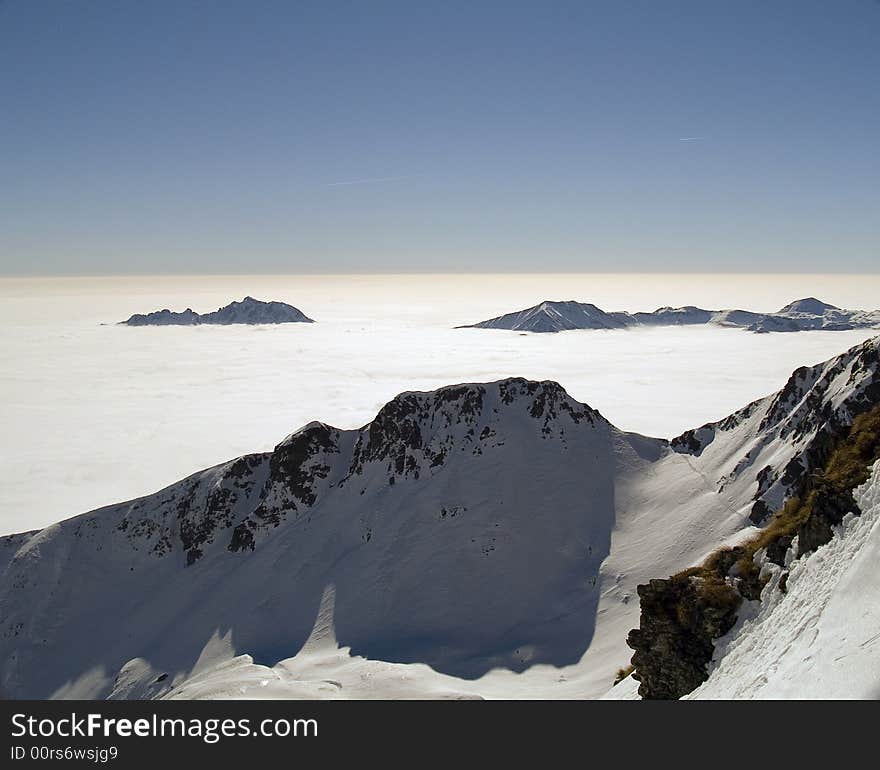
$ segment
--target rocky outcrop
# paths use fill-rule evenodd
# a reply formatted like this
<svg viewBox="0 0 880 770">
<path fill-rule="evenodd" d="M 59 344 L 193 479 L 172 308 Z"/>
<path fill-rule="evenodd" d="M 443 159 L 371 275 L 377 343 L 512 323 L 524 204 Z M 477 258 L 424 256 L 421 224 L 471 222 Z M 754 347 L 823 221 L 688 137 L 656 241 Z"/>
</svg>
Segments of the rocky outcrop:
<svg viewBox="0 0 880 770">
<path fill-rule="evenodd" d="M 655 579 L 637 588 L 640 599 L 640 627 L 629 632 L 627 643 L 633 650 L 634 678 L 640 682 L 639 693 L 645 699 L 679 699 L 707 680 L 717 640 L 734 626 L 742 599 L 760 600 L 767 578 L 759 566 L 760 555 L 784 569 L 778 584 L 784 592 L 791 558 L 801 558 L 831 541 L 835 529 L 847 514 L 862 515 L 852 491 L 867 480 L 869 470 L 880 455 L 880 401 L 870 383 L 853 402 L 851 409 L 858 412 L 846 429 L 835 420 L 808 443 L 799 467 L 814 469 L 809 475 L 802 472 L 797 478 L 797 493 L 771 518 L 762 532 L 745 543 L 715 552 L 704 564 L 664 579 Z M 804 378 L 805 371 L 800 369 L 776 399 L 784 401 L 798 388 L 797 383 Z M 863 349 L 856 369 L 870 359 L 871 353 Z"/>
<path fill-rule="evenodd" d="M 880 400 L 880 345 L 875 337 L 853 348 L 845 354 L 818 365 L 796 369 L 782 389 L 773 395 L 754 402 L 723 419 L 688 431 L 670 441 L 670 445 L 676 452 L 701 457 L 717 441 L 738 431 L 754 431 L 754 438 L 721 487 L 728 484 L 766 457 L 772 462 L 764 463 L 757 475 L 757 483 L 749 516 L 753 525 L 760 526 L 791 497 L 804 495 L 812 473 L 826 464 L 832 451 L 848 433 L 855 418 L 873 408 Z M 786 454 L 778 454 L 768 450 L 780 439 L 790 448 Z"/>
<path fill-rule="evenodd" d="M 641 626 L 628 634 L 627 644 L 635 650 L 631 663 L 636 668 L 633 676 L 640 682 L 639 693 L 645 699 L 677 699 L 699 686 L 707 677 L 707 667 L 713 657 L 714 640 L 733 628 L 742 597 L 732 586 L 713 575 L 683 573 L 664 580 L 656 579 L 637 588 L 641 604 Z"/>
<path fill-rule="evenodd" d="M 167 309 L 146 314 L 134 314 L 122 324 L 132 326 L 177 325 L 217 325 L 250 324 L 315 323 L 298 309 L 288 304 L 274 301 L 264 302 L 248 296 L 239 302 L 233 302 L 211 313 L 199 314 L 188 308 L 181 312 L 173 312 Z"/>
</svg>

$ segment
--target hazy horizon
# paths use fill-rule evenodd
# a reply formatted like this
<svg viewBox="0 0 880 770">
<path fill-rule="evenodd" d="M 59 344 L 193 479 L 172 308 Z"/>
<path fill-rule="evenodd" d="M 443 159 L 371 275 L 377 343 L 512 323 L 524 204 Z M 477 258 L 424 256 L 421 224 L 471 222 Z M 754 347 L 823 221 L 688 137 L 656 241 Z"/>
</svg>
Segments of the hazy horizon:
<svg viewBox="0 0 880 770">
<path fill-rule="evenodd" d="M 163 297 L 180 309 L 191 305 L 198 310 L 213 310 L 212 303 L 226 304 L 249 294 L 259 299 L 285 301 L 307 311 L 314 291 L 317 301 L 354 300 L 362 307 L 380 304 L 396 291 L 407 291 L 420 300 L 426 317 L 448 314 L 450 307 L 465 301 L 478 313 L 500 309 L 505 312 L 549 300 L 574 300 L 594 303 L 607 310 L 644 310 L 659 306 L 698 305 L 713 309 L 739 308 L 764 312 L 775 311 L 792 301 L 811 296 L 845 308 L 872 310 L 880 306 L 880 273 L 651 272 L 621 271 L 595 272 L 424 272 L 304 273 L 250 273 L 246 274 L 194 273 L 22 276 L 0 276 L 0 297 L 13 298 L 17 290 L 69 293 L 79 287 L 101 294 L 114 291 L 109 287 L 117 285 L 124 289 L 118 312 L 125 312 L 131 299 L 143 290 L 154 297 Z"/>
<path fill-rule="evenodd" d="M 662 271 L 628 270 L 492 270 L 437 270 L 432 267 L 424 270 L 316 271 L 301 270 L 291 271 L 262 271 L 256 270 L 244 272 L 190 271 L 83 273 L 68 272 L 42 273 L 0 273 L 0 280 L 5 280 L 104 279 L 220 278 L 277 277 L 293 278 L 299 276 L 306 276 L 314 278 L 353 277 L 443 276 L 619 276 L 623 275 L 640 276 L 763 276 L 768 278 L 794 276 L 867 276 L 880 275 L 880 270 L 815 271 L 807 272 L 797 270 L 781 271 L 735 270 L 726 269 L 714 271 L 704 266 L 698 270 L 666 270 Z"/>
</svg>

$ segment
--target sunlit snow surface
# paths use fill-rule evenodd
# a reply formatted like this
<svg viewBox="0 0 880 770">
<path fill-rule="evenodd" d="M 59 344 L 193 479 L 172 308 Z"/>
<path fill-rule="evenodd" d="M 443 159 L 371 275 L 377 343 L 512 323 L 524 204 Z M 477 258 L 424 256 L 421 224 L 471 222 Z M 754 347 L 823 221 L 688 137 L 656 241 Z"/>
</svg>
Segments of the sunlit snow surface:
<svg viewBox="0 0 880 770">
<path fill-rule="evenodd" d="M 5 473 L 0 505 L 0 533 L 37 528 L 79 512 L 157 490 L 187 474 L 244 453 L 270 449 L 291 431 L 315 418 L 345 429 L 368 423 L 382 404 L 401 391 L 512 376 L 558 380 L 573 397 L 590 404 L 621 428 L 666 438 L 725 414 L 782 386 L 794 367 L 823 360 L 875 334 L 871 331 L 762 334 L 711 328 L 568 332 L 555 335 L 522 335 L 515 332 L 451 328 L 546 299 L 578 299 L 613 310 L 635 310 L 681 304 L 772 310 L 810 294 L 843 307 L 873 309 L 880 294 L 880 276 L 675 276 L 597 275 L 468 276 L 328 276 L 0 280 L 0 421 L 0 457 Z M 134 313 L 160 309 L 209 311 L 247 295 L 293 304 L 318 322 L 312 325 L 130 328 L 114 324 Z"/>
<path fill-rule="evenodd" d="M 698 699 L 737 698 L 786 699 L 790 698 L 877 699 L 880 695 L 880 538 L 880 461 L 876 462 L 870 480 L 853 494 L 862 511 L 861 516 L 848 515 L 835 530 L 835 538 L 812 553 L 793 562 L 784 594 L 778 587 L 782 569 L 769 562 L 770 579 L 762 594 L 762 601 L 745 610 L 744 617 L 731 634 L 716 645 L 717 663 L 707 682 L 687 697 Z"/>
</svg>

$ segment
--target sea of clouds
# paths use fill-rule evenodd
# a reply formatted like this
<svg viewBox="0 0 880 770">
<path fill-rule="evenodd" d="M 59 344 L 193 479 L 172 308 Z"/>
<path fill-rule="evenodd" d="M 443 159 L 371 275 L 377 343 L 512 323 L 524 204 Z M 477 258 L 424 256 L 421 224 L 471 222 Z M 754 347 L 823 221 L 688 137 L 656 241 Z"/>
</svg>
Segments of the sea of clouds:
<svg viewBox="0 0 880 770">
<path fill-rule="evenodd" d="M 33 529 L 99 506 L 152 492 L 190 473 L 244 453 L 269 450 L 287 434 L 313 419 L 349 429 L 363 425 L 398 392 L 513 376 L 554 380 L 623 429 L 666 438 L 722 416 L 782 386 L 794 367 L 823 360 L 875 334 L 871 331 L 762 334 L 709 327 L 611 331 L 582 331 L 540 335 L 453 328 L 555 298 L 593 302 L 606 310 L 652 310 L 661 305 L 697 304 L 705 307 L 774 310 L 797 298 L 813 295 L 842 306 L 873 309 L 872 297 L 880 296 L 880 276 L 821 276 L 467 275 L 463 276 L 351 276 L 151 277 L 0 280 L 0 394 L 2 486 L 0 497 L 0 534 Z M 319 323 L 275 326 L 129 327 L 115 325 L 133 313 L 164 308 L 209 311 L 247 295 L 293 303 Z"/>
</svg>

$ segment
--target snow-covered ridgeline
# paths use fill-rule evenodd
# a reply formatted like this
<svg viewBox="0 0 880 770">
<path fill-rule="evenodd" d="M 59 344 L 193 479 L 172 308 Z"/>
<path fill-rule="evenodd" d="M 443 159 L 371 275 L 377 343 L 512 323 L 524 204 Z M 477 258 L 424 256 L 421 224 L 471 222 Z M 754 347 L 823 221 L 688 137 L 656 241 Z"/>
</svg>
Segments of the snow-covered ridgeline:
<svg viewBox="0 0 880 770">
<path fill-rule="evenodd" d="M 827 441 L 836 437 L 850 425 L 854 417 L 880 401 L 880 338 L 873 338 L 841 355 L 816 365 L 801 367 L 794 371 L 783 388 L 776 393 L 754 402 L 723 419 L 686 432 L 670 442 L 675 450 L 702 459 L 702 464 L 717 472 L 718 492 L 737 487 L 744 478 L 757 481 L 750 508 L 744 512 L 754 524 L 762 524 L 771 512 L 778 510 L 809 473 L 824 462 Z"/>
<path fill-rule="evenodd" d="M 820 329 L 835 331 L 862 328 L 880 327 L 880 311 L 845 310 L 811 297 L 790 303 L 775 313 L 762 313 L 737 309 L 709 310 L 693 306 L 677 307 L 662 307 L 650 312 L 605 311 L 592 304 L 573 301 L 544 301 L 530 308 L 510 313 L 460 328 L 502 329 L 546 333 L 580 329 L 617 329 L 641 326 L 671 326 L 707 324 L 741 328 L 756 332 L 790 332 Z"/>
</svg>

